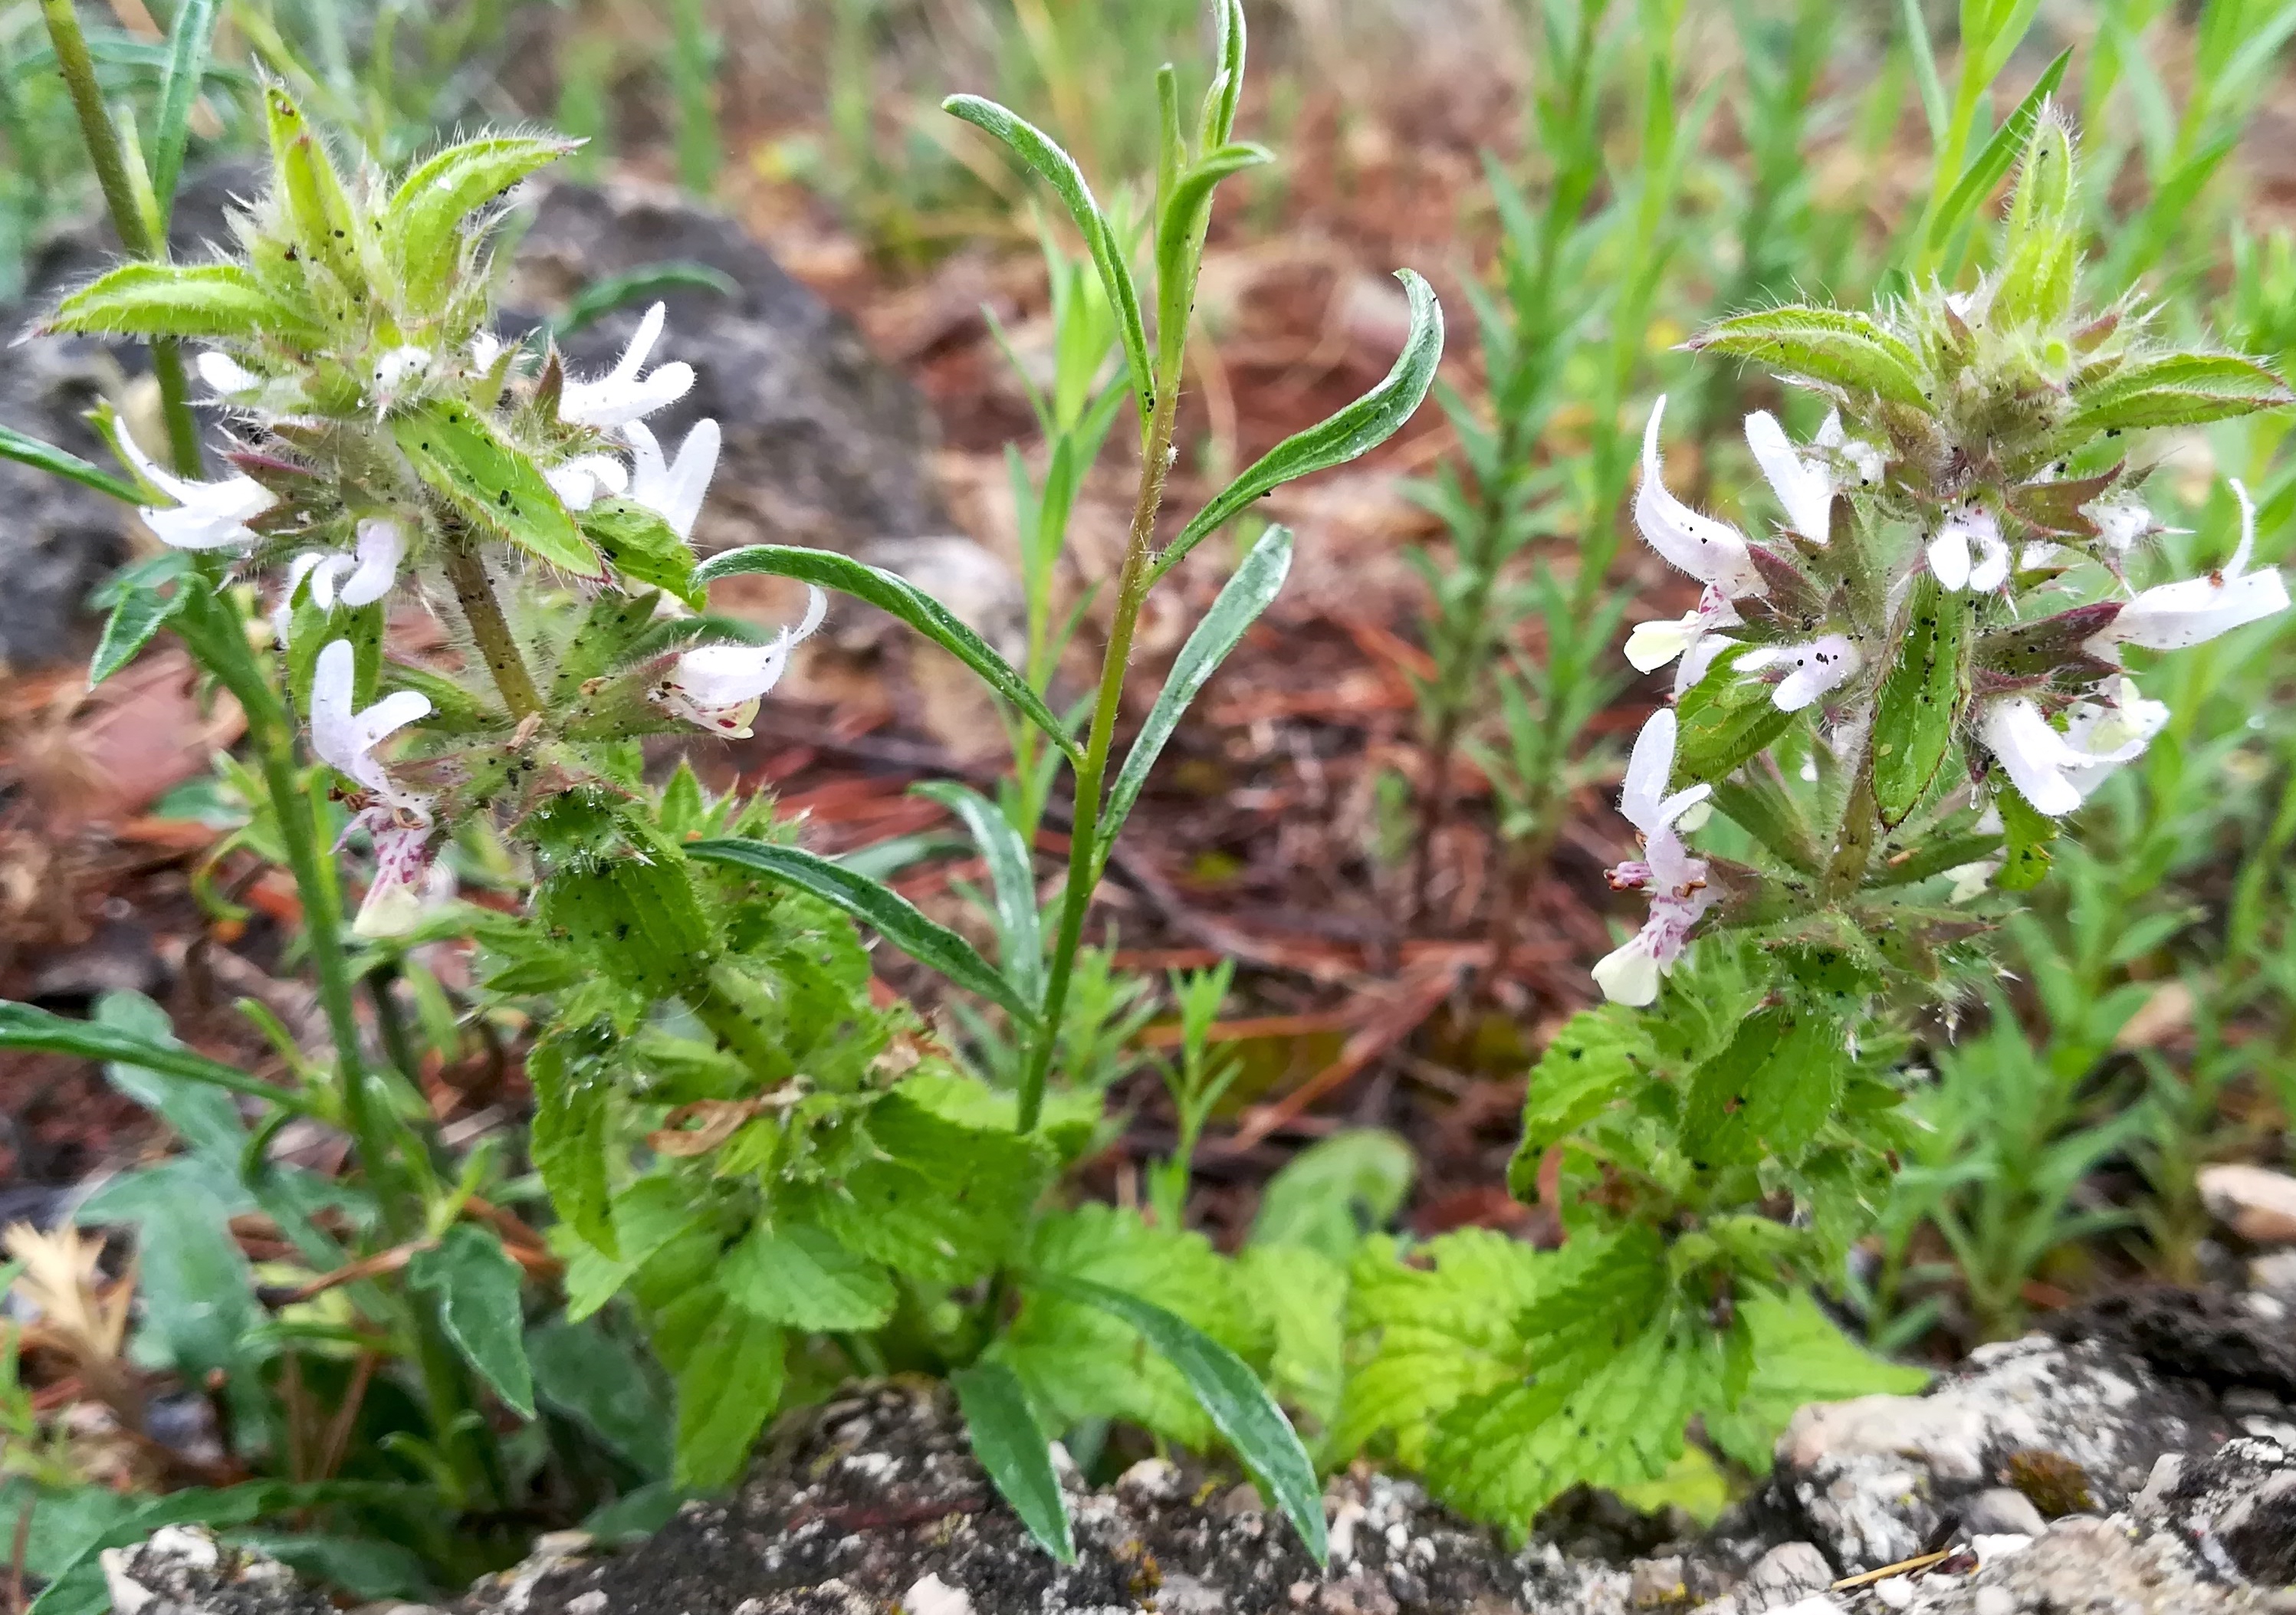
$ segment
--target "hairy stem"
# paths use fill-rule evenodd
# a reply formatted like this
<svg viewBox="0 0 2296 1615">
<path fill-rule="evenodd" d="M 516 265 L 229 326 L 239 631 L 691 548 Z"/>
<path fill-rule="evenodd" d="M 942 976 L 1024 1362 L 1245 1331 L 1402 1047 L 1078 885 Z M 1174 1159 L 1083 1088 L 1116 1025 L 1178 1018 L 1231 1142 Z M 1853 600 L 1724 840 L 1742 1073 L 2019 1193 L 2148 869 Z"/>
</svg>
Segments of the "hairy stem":
<svg viewBox="0 0 2296 1615">
<path fill-rule="evenodd" d="M 1109 759 L 1136 625 L 1146 595 L 1153 556 L 1154 529 L 1170 460 L 1178 396 L 1177 365 L 1160 381 L 1144 445 L 1144 464 L 1083 762 L 1077 769 L 1069 871 L 1042 1010 L 1043 1021 L 1019 1094 L 1018 1127 L 1023 1134 L 1034 1128 L 1040 1111 L 1048 1074 L 1055 1053 L 1074 963 L 1101 860 L 1098 832 Z"/>
<path fill-rule="evenodd" d="M 476 548 L 450 544 L 446 556 L 446 570 L 475 644 L 488 665 L 510 717 L 521 720 L 542 709 L 542 702 Z"/>
<path fill-rule="evenodd" d="M 42 0 L 42 14 L 76 111 L 85 144 L 120 243 L 131 256 L 149 259 L 163 257 L 165 243 L 154 238 L 136 201 L 121 142 L 108 111 L 72 0 Z M 158 338 L 151 343 L 153 370 L 160 389 L 171 459 L 179 473 L 195 478 L 202 468 L 197 426 L 189 406 L 187 383 L 177 341 Z"/>
</svg>

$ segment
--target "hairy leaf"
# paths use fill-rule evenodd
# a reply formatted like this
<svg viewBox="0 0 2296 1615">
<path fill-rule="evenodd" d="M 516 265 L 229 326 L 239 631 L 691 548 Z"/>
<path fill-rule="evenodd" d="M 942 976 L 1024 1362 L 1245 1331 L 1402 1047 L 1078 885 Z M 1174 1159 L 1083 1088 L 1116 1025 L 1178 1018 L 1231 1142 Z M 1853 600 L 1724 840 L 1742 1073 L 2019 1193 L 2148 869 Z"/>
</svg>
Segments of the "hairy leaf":
<svg viewBox="0 0 2296 1615">
<path fill-rule="evenodd" d="M 1529 1075 L 1525 1098 L 1521 1139 L 1508 1170 L 1509 1190 L 1526 1203 L 1537 1201 L 1536 1176 L 1542 1158 L 1548 1149 L 1598 1116 L 1647 1079 L 1655 1053 L 1637 1012 L 1621 1005 L 1607 1004 L 1579 1012 L 1555 1034 Z"/>
<path fill-rule="evenodd" d="M 1876 1394 L 1909 1395 L 1920 1390 L 1930 1378 L 1924 1371 L 1886 1362 L 1848 1339 L 1806 1291 L 1776 1292 L 1757 1289 L 1742 1296 L 1736 1305 L 1751 1342 L 1752 1372 L 1747 1386 L 1733 1406 L 1704 1409 L 1705 1431 L 1727 1457 L 1759 1475 L 1768 1472 L 1776 1439 L 1800 1406 Z"/>
<path fill-rule="evenodd" d="M 1918 409 L 1926 406 L 1920 359 L 1909 345 L 1867 316 L 1851 311 L 1794 306 L 1746 314 L 1720 321 L 1690 340 L 1690 348 L 1728 354 L 1818 381 L 1862 391 Z"/>
<path fill-rule="evenodd" d="M 391 420 L 392 435 L 422 479 L 447 499 L 465 521 L 486 534 L 509 541 L 543 561 L 578 577 L 603 580 L 606 571 L 597 554 L 535 463 L 525 454 L 499 438 L 486 420 L 460 401 L 436 398 Z"/>
<path fill-rule="evenodd" d="M 2267 367 L 2246 357 L 2227 354 L 2182 353 L 2122 367 L 2097 385 L 2075 390 L 2073 413 L 2064 430 L 2072 433 L 2198 424 L 2287 405 L 2296 399 L 2284 381 Z"/>
<path fill-rule="evenodd" d="M 293 311 L 275 299 L 243 266 L 229 264 L 187 266 L 138 262 L 121 265 L 62 299 L 43 329 L 60 333 L 250 340 L 265 334 L 296 340 L 314 340 L 316 333 Z"/>
<path fill-rule="evenodd" d="M 894 1283 L 881 1266 L 850 1251 L 823 1229 L 802 1224 L 769 1225 L 759 1223 L 726 1255 L 720 1280 L 732 1301 L 761 1317 L 805 1331 L 867 1331 L 883 1325 L 898 1299 Z"/>
<path fill-rule="evenodd" d="M 435 154 L 407 174 L 384 211 L 385 234 L 412 305 L 430 307 L 448 286 L 461 260 L 463 221 L 521 181 L 580 146 L 578 141 L 519 135 L 499 135 L 458 143 Z"/>
<path fill-rule="evenodd" d="M 577 518 L 577 526 L 603 555 L 615 572 L 630 584 L 661 589 L 699 610 L 706 603 L 706 594 L 693 581 L 694 559 L 692 548 L 658 512 L 627 498 L 599 498 Z"/>
<path fill-rule="evenodd" d="M 1967 655 L 1971 614 L 1970 597 L 1963 592 L 1944 590 L 1933 575 L 1924 572 L 1914 585 L 1907 627 L 1880 691 L 1871 734 L 1874 791 L 1882 824 L 1892 830 L 1904 822 L 1927 795 L 1951 750 L 1954 733 L 1968 688 Z"/>
<path fill-rule="evenodd" d="M 1735 665 L 1745 652 L 1733 649 L 1718 657 L 1704 676 L 1681 697 L 1677 707 L 1678 741 L 1671 783 L 1677 789 L 1722 779 L 1776 740 L 1793 723 L 1795 715 L 1777 709 L 1767 685 L 1738 674 Z"/>
</svg>

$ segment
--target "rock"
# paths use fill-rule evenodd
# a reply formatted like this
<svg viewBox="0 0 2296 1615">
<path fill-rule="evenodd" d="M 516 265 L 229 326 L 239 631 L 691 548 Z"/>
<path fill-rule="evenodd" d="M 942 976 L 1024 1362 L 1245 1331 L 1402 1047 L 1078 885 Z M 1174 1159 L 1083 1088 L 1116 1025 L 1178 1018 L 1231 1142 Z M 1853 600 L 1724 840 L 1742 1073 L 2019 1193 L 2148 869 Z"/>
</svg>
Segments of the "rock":
<svg viewBox="0 0 2296 1615">
<path fill-rule="evenodd" d="M 2037 1537 L 2046 1527 L 2040 1511 L 2028 1496 L 2013 1488 L 1988 1488 L 1970 1499 L 1960 1511 L 1961 1530 L 1972 1537 L 2011 1533 Z"/>
<path fill-rule="evenodd" d="M 2280 1608 L 2273 1595 L 2253 1586 L 2223 1585 L 2173 1535 L 2140 1529 L 2125 1515 L 2108 1520 L 2086 1517 L 2059 1521 L 2022 1551 L 1996 1559 L 1972 1572 L 1920 1573 L 1894 1579 L 1911 1592 L 1885 1596 L 1877 1586 L 1852 1595 L 1854 1615 L 2245 1615 Z"/>
<path fill-rule="evenodd" d="M 2272 1440 L 2240 1436 L 2205 1456 L 2163 1460 L 2131 1512 L 2139 1521 L 2169 1529 L 2218 1573 L 2276 1586 L 2296 1583 L 2296 1451 Z"/>
<path fill-rule="evenodd" d="M 507 332 L 529 329 L 593 282 L 644 266 L 682 258 L 728 274 L 739 287 L 732 298 L 704 289 L 668 289 L 668 323 L 656 357 L 693 362 L 698 379 L 689 397 L 649 422 L 668 441 L 702 414 L 719 419 L 725 450 L 696 539 L 704 550 L 767 539 L 852 551 L 870 540 L 923 538 L 949 530 L 931 480 L 930 411 L 907 381 L 871 356 L 853 325 L 787 274 L 733 222 L 661 188 L 559 183 L 536 185 L 532 223 L 514 249 L 501 324 Z M 76 618 L 89 590 L 130 553 L 130 518 L 114 501 L 10 461 L 0 461 L 0 663 L 26 667 L 71 654 Z M 109 466 L 110 455 L 79 415 L 102 397 L 149 413 L 152 398 L 139 344 L 37 337 L 11 349 L 0 371 L 0 422 Z M 27 329 L 63 290 L 96 274 L 119 256 L 109 230 L 92 223 L 53 238 L 31 258 L 23 301 L 0 309 L 0 336 Z M 203 243 L 225 240 L 226 199 L 260 189 L 258 169 L 229 163 L 197 174 L 179 196 L 169 238 L 176 257 L 195 262 L 211 256 Z M 610 367 L 644 311 L 632 306 L 572 335 L 565 348 L 578 371 Z"/>
<path fill-rule="evenodd" d="M 2296 1244 L 2296 1176 L 2258 1166 L 2228 1162 L 2202 1168 L 2196 1181 L 2202 1201 L 2210 1213 L 2240 1237 L 2259 1244 Z"/>
<path fill-rule="evenodd" d="M 161 1527 L 151 1538 L 135 1547 L 103 1550 L 99 1558 L 114 1615 L 332 1615 L 332 1605 L 316 1591 L 299 1586 L 288 1567 L 253 1551 L 223 1545 L 203 1529 L 175 1525 Z"/>
</svg>

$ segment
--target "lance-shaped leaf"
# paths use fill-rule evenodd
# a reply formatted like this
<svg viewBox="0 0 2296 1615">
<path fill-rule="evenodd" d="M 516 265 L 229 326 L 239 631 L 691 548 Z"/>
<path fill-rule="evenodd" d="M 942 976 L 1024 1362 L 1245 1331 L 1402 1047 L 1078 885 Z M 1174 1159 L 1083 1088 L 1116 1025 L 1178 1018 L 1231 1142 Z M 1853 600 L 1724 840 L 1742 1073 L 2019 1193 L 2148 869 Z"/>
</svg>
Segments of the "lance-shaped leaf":
<svg viewBox="0 0 2296 1615">
<path fill-rule="evenodd" d="M 601 580 L 606 573 L 598 555 L 530 458 L 498 437 L 489 424 L 466 404 L 446 398 L 431 400 L 390 421 L 392 433 L 404 454 L 423 480 L 447 498 L 465 521 L 489 536 L 510 541 L 542 560 L 578 577 Z"/>
<path fill-rule="evenodd" d="M 1036 1007 L 958 934 L 935 922 L 890 889 L 849 868 L 795 848 L 742 839 L 718 839 L 690 842 L 684 849 L 688 857 L 740 866 L 813 894 L 876 929 L 887 940 L 960 987 L 996 1002 L 1024 1024 L 1034 1027 L 1040 1020 Z"/>
<path fill-rule="evenodd" d="M 536 1414 L 531 1372 L 525 1353 L 521 1294 L 522 1273 L 495 1235 L 464 1222 L 448 1228 L 434 1248 L 418 1252 L 407 1265 L 407 1280 L 413 1288 L 435 1293 L 439 1299 L 439 1320 L 447 1336 L 468 1362 L 521 1417 L 531 1420 Z"/>
<path fill-rule="evenodd" d="M 0 458 L 12 460 L 62 477 L 131 504 L 144 503 L 144 493 L 125 480 L 106 472 L 78 455 L 4 426 L 0 426 Z"/>
<path fill-rule="evenodd" d="M 1003 973 L 1032 1004 L 1041 1003 L 1044 988 L 1044 958 L 1036 879 L 1029 848 L 1004 813 L 978 792 L 957 782 L 938 781 L 917 785 L 912 793 L 939 802 L 963 820 L 988 866 L 995 902 Z"/>
<path fill-rule="evenodd" d="M 1321 1491 L 1311 1463 L 1293 1428 L 1250 1368 L 1225 1346 L 1165 1308 L 1113 1287 L 1065 1275 L 1039 1274 L 1030 1279 L 1032 1286 L 1102 1309 L 1134 1326 L 1182 1375 L 1208 1415 L 1266 1494 L 1292 1523 L 1318 1565 L 1328 1562 L 1328 1547 Z"/>
<path fill-rule="evenodd" d="M 1931 223 L 1928 243 L 1932 252 L 1942 249 L 2005 178 L 2030 136 L 2040 109 L 2062 81 L 2073 52 L 2069 46 L 2050 63 L 2036 84 L 1966 169 Z"/>
<path fill-rule="evenodd" d="M 1996 324 L 2053 326 L 2070 314 L 2079 258 L 2079 233 L 2074 220 L 2074 156 L 2071 129 L 2062 111 L 2047 107 L 2037 117 L 2012 201 L 1998 276 L 1988 312 Z"/>
<path fill-rule="evenodd" d="M 1907 628 L 1879 693 L 1870 739 L 1875 799 L 1882 823 L 1893 829 L 1908 816 L 1930 790 L 1951 749 L 1953 732 L 1968 687 L 1964 661 L 1970 620 L 1969 596 L 1945 589 L 1926 571 L 1914 585 Z"/>
<path fill-rule="evenodd" d="M 1145 417 L 1155 387 L 1138 295 L 1124 252 L 1073 159 L 1042 131 L 996 102 L 973 95 L 955 95 L 944 100 L 943 110 L 996 136 L 1054 188 L 1079 229 L 1115 313 L 1130 373 L 1133 392 Z"/>
<path fill-rule="evenodd" d="M 1742 647 L 1724 652 L 1695 685 L 1683 694 L 1677 706 L 1678 736 L 1672 785 L 1678 788 L 1720 780 L 1766 747 L 1790 726 L 1795 714 L 1779 710 L 1772 699 L 1770 686 L 1736 673 L 1735 663 L 1746 652 Z"/>
<path fill-rule="evenodd" d="M 1182 647 L 1165 684 L 1119 771 L 1102 818 L 1099 834 L 1103 865 L 1157 759 L 1192 701 L 1276 595 L 1288 575 L 1293 551 L 1292 533 L 1286 528 L 1271 527 L 1261 536 Z"/>
<path fill-rule="evenodd" d="M 1714 805 L 1790 867 L 1808 875 L 1821 873 L 1824 859 L 1805 815 L 1775 767 L 1756 767 L 1737 776 L 1716 783 L 1713 798 Z"/>
<path fill-rule="evenodd" d="M 1072 760 L 1081 760 L 1081 752 L 1065 727 L 1023 677 L 979 635 L 939 603 L 895 573 L 867 566 L 834 552 L 782 545 L 750 545 L 724 552 L 695 568 L 693 585 L 699 589 L 723 577 L 752 573 L 788 577 L 853 595 L 900 619 L 957 658 L 1054 741 Z"/>
<path fill-rule="evenodd" d="M 402 275 L 409 302 L 416 307 L 431 307 L 449 284 L 461 257 L 463 220 L 521 181 L 578 147 L 580 141 L 505 134 L 463 142 L 439 152 L 410 172 L 394 193 L 384 214 L 388 247 Z"/>
<path fill-rule="evenodd" d="M 2075 412 L 2064 429 L 2070 433 L 2198 424 L 2287 405 L 2296 398 L 2278 375 L 2258 362 L 2231 354 L 2184 353 L 2121 367 L 2095 385 L 2075 390 Z"/>
<path fill-rule="evenodd" d="M 2034 808 L 2017 789 L 2004 786 L 1994 796 L 2004 824 L 2002 866 L 1993 880 L 1996 888 L 2005 891 L 2025 891 L 2038 887 L 2046 876 L 2054 857 L 2051 847 L 2061 829 L 2061 822 Z"/>
<path fill-rule="evenodd" d="M 173 20 L 155 131 L 151 168 L 152 186 L 164 215 L 172 203 L 186 146 L 191 113 L 196 102 L 222 0 L 184 0 Z"/>
<path fill-rule="evenodd" d="M 2000 835 L 1972 833 L 1949 837 L 1892 857 L 1870 872 L 1866 884 L 1878 889 L 1917 883 L 1961 866 L 1999 855 L 2004 840 Z"/>
<path fill-rule="evenodd" d="M 1062 1563 L 1074 1563 L 1075 1551 L 1071 1521 L 1051 1459 L 1049 1445 L 1029 1406 L 1021 1382 L 1013 1368 L 988 1360 L 951 1375 L 976 1457 L 1038 1545 Z"/>
<path fill-rule="evenodd" d="M 259 1099 L 299 1114 L 315 1114 L 316 1107 L 303 1096 L 278 1087 L 176 1045 L 138 1036 L 114 1025 L 65 1018 L 29 1004 L 0 1000 L 0 1049 L 19 1049 L 129 1064 L 164 1075 L 207 1084 Z"/>
<path fill-rule="evenodd" d="M 561 341 L 622 307 L 652 302 L 670 291 L 704 290 L 730 299 L 738 299 L 742 293 L 740 283 L 728 274 L 708 264 L 692 260 L 674 260 L 645 265 L 593 282 L 571 299 L 563 313 L 546 323 L 550 339 Z"/>
<path fill-rule="evenodd" d="M 221 340 L 250 340 L 264 333 L 301 341 L 316 335 L 296 314 L 267 292 L 247 269 L 233 264 L 184 266 L 141 262 L 121 265 L 62 299 L 43 328 L 48 332 Z"/>
<path fill-rule="evenodd" d="M 274 184 L 300 248 L 306 255 L 330 266 L 346 288 L 364 287 L 365 277 L 359 269 L 357 217 L 323 139 L 285 88 L 274 83 L 264 93 L 267 132 L 274 162 Z"/>
<path fill-rule="evenodd" d="M 1193 518 L 1150 570 L 1151 585 L 1177 564 L 1196 545 L 1259 496 L 1283 483 L 1357 458 L 1392 436 L 1419 406 L 1434 380 L 1444 344 L 1442 312 L 1429 284 L 1413 270 L 1398 271 L 1409 299 L 1412 323 L 1404 346 L 1389 374 L 1366 394 L 1322 422 L 1284 440 L 1242 474 Z"/>
<path fill-rule="evenodd" d="M 163 592 L 158 581 L 138 580 L 122 591 L 105 624 L 89 666 L 88 687 L 94 689 L 132 661 L 151 641 L 160 628 L 184 605 L 187 597 L 182 589 Z"/>
<path fill-rule="evenodd" d="M 1193 308 L 1198 259 L 1216 189 L 1222 180 L 1248 168 L 1274 161 L 1273 152 L 1253 143 L 1235 143 L 1209 152 L 1177 177 L 1163 204 L 1157 236 L 1159 363 L 1168 367 L 1177 364 Z"/>
<path fill-rule="evenodd" d="M 1973 663 L 1985 671 L 2019 681 L 2046 677 L 2060 667 L 2090 660 L 2083 648 L 2087 641 L 2111 625 L 2123 609 L 2125 602 L 2108 599 L 1987 633 L 1976 640 Z"/>
<path fill-rule="evenodd" d="M 1794 305 L 1724 319 L 1690 340 L 1686 346 L 1694 351 L 1715 351 L 1758 362 L 1775 369 L 1923 409 L 1925 406 L 1920 360 L 1910 346 L 1863 313 Z"/>
</svg>

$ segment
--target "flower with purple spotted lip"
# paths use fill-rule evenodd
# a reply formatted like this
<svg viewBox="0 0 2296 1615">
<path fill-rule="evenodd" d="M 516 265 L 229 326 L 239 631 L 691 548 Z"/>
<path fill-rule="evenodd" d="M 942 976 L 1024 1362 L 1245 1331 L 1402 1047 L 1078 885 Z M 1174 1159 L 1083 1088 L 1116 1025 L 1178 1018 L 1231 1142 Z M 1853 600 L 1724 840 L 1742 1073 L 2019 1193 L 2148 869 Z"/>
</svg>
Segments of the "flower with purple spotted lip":
<svg viewBox="0 0 2296 1615">
<path fill-rule="evenodd" d="M 727 738 L 746 738 L 763 696 L 775 685 L 785 672 L 790 652 L 818 629 L 826 614 L 827 600 L 822 590 L 808 586 L 808 607 L 800 622 L 784 628 L 765 645 L 718 644 L 701 647 L 681 653 L 651 698 L 676 717 Z"/>
<path fill-rule="evenodd" d="M 1707 886 L 1709 864 L 1689 853 L 1676 826 L 1685 815 L 1711 795 L 1711 785 L 1699 784 L 1669 794 L 1667 789 L 1677 745 L 1678 722 L 1672 709 L 1660 709 L 1645 722 L 1631 754 L 1620 801 L 1620 811 L 1644 836 L 1644 857 L 1620 864 L 1608 873 L 1613 889 L 1648 891 L 1651 914 L 1636 934 L 1594 966 L 1594 979 L 1609 1001 L 1641 1007 L 1654 1001 L 1663 975 L 1669 973 L 1686 947 L 1690 931 L 1716 899 Z"/>
<path fill-rule="evenodd" d="M 357 783 L 365 797 L 344 836 L 362 828 L 370 832 L 377 869 L 353 926 L 355 934 L 369 937 L 405 934 L 419 914 L 430 860 L 428 846 L 434 827 L 433 798 L 406 789 L 391 778 L 374 751 L 391 734 L 431 712 L 430 698 L 412 690 L 392 693 L 362 711 L 356 707 L 356 656 L 348 640 L 334 640 L 322 650 L 314 668 L 309 719 L 312 749 L 321 760 Z"/>
</svg>

